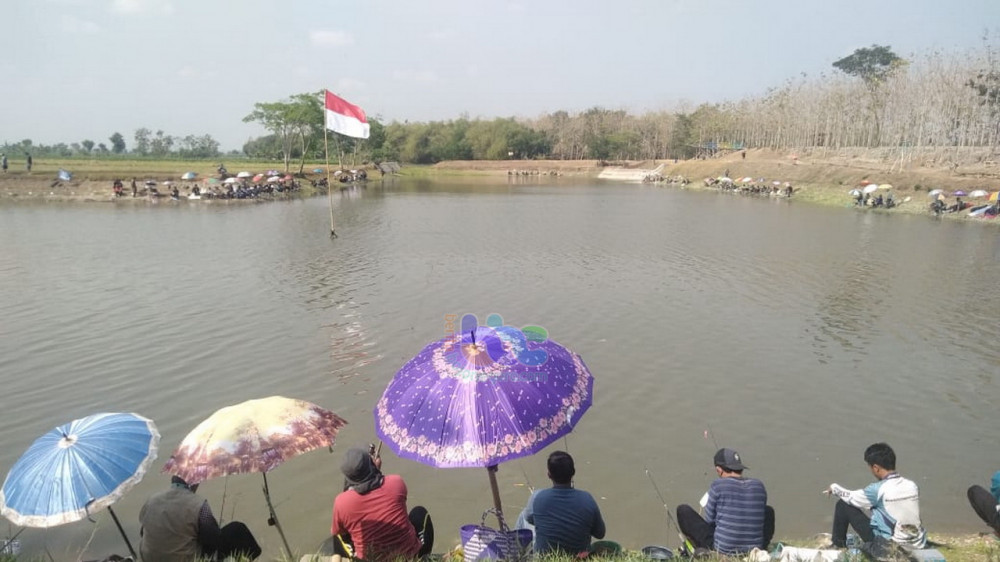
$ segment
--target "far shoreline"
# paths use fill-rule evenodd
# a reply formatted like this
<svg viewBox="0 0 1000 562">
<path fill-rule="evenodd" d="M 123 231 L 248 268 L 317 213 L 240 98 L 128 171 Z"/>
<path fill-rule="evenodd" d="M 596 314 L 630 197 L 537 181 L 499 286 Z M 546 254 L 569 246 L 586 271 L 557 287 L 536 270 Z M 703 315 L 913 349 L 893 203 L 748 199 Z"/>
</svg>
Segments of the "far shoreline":
<svg viewBox="0 0 1000 562">
<path fill-rule="evenodd" d="M 648 170 L 663 164 L 661 175 L 668 180 L 643 185 L 719 192 L 718 187 L 705 185 L 704 180 L 728 174 L 733 178 L 751 177 L 791 184 L 795 190 L 790 200 L 877 213 L 930 214 L 928 191 L 942 188 L 950 206 L 956 200 L 950 194 L 960 189 L 966 192 L 981 189 L 991 193 L 1000 190 L 1000 166 L 981 154 L 977 161 L 960 166 L 952 162 L 934 165 L 933 161 L 901 167 L 878 158 L 851 156 L 849 152 L 785 154 L 769 150 L 757 149 L 703 159 L 606 162 L 594 160 L 538 160 L 446 161 L 431 165 L 404 165 L 399 175 L 405 177 L 456 179 L 466 176 L 524 179 L 527 186 L 533 177 L 584 177 L 609 184 L 637 185 L 633 183 L 596 179 L 601 171 L 610 166 Z M 171 201 L 168 190 L 161 182 L 170 180 L 178 187 L 182 201 L 196 184 L 204 191 L 214 171 L 210 163 L 129 160 L 38 163 L 32 172 L 15 171 L 0 175 L 0 205 L 37 202 L 148 204 Z M 848 192 L 863 182 L 890 184 L 898 206 L 892 209 L 857 208 Z M 326 174 L 306 173 L 296 179 L 303 185 L 300 192 L 272 197 L 281 200 L 326 195 L 326 189 L 311 187 L 311 181 L 323 178 Z M 141 186 L 148 178 L 156 181 L 161 195 L 155 199 L 144 196 L 131 197 L 130 181 L 134 176 Z M 55 182 L 56 173 L 62 165 L 77 168 L 70 182 Z M 177 178 L 193 167 L 202 167 L 200 181 L 184 181 Z M 114 197 L 111 184 L 115 178 L 121 178 L 125 185 L 123 197 Z M 258 202 L 262 200 L 202 199 L 196 203 Z M 371 165 L 369 171 L 368 185 L 380 183 L 380 175 Z M 940 216 L 949 219 L 965 219 L 965 213 L 947 213 Z M 276 164 L 244 162 L 233 166 L 258 167 Z M 690 182 L 682 185 L 669 180 L 684 177 Z M 985 199 L 964 200 L 973 204 L 986 203 Z M 334 190 L 351 186 L 334 182 Z M 1000 223 L 994 220 L 974 219 L 980 222 Z"/>
</svg>

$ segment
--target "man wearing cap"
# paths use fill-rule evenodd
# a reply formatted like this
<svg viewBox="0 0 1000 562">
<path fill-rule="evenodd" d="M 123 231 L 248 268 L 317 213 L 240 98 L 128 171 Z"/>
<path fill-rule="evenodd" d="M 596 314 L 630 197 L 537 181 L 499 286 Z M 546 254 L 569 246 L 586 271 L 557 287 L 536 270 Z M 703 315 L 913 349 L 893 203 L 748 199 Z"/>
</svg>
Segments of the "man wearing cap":
<svg viewBox="0 0 1000 562">
<path fill-rule="evenodd" d="M 684 504 L 677 507 L 677 519 L 680 530 L 693 544 L 696 550 L 714 550 L 724 555 L 744 554 L 755 548 L 767 549 L 774 533 L 775 517 L 773 508 L 767 505 L 767 492 L 762 482 L 757 479 L 744 477 L 742 473 L 747 467 L 742 463 L 740 455 L 732 449 L 722 448 L 714 455 L 714 464 L 718 477 L 710 486 L 702 518 L 690 505 Z"/>
<path fill-rule="evenodd" d="M 346 453 L 340 469 L 345 477 L 343 492 L 337 495 L 334 501 L 331 534 L 335 536 L 334 549 L 337 554 L 371 562 L 418 558 L 429 554 L 433 547 L 433 527 L 427 510 L 421 506 L 414 507 L 408 514 L 406 507 L 407 487 L 399 475 L 383 475 L 380 470 L 381 458 L 374 453 L 351 447 Z"/>
<path fill-rule="evenodd" d="M 875 558 L 879 558 L 890 552 L 894 544 L 909 549 L 923 549 L 926 545 L 926 532 L 921 523 L 919 508 L 919 494 L 917 485 L 912 481 L 902 477 L 896 471 L 896 456 L 892 448 L 886 443 L 876 443 L 869 446 L 864 453 L 864 459 L 877 481 L 860 490 L 849 490 L 833 482 L 824 493 L 839 498 L 835 507 L 831 540 L 833 548 L 844 548 L 849 524 L 855 530 L 864 543 L 863 550 Z"/>
<path fill-rule="evenodd" d="M 180 476 L 172 476 L 170 489 L 151 496 L 140 510 L 140 552 L 143 562 L 193 562 L 197 560 L 222 560 L 231 556 L 252 560 L 258 557 L 262 551 L 247 526 L 239 522 L 231 522 L 220 529 L 207 501 L 195 495 L 199 484 L 188 485 Z"/>
</svg>

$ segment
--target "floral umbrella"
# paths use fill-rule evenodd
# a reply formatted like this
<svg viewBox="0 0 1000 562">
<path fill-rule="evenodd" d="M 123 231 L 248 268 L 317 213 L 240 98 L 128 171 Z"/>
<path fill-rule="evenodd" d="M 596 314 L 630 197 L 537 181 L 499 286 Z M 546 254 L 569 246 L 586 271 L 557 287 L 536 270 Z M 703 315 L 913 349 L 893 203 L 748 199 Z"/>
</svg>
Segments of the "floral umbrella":
<svg viewBox="0 0 1000 562">
<path fill-rule="evenodd" d="M 273 508 L 269 494 L 266 473 L 288 459 L 324 446 L 332 446 L 338 431 L 347 422 L 332 412 L 306 401 L 277 396 L 253 400 L 220 409 L 193 429 L 184 439 L 163 467 L 163 471 L 179 476 L 190 484 L 225 475 L 260 472 L 264 479 L 264 492 L 270 514 L 290 556 L 291 552 Z"/>
<path fill-rule="evenodd" d="M 475 326 L 457 335 L 431 343 L 401 368 L 391 381 L 374 409 L 377 433 L 399 456 L 437 467 L 488 467 L 495 506 L 502 523 L 499 494 L 495 474 L 496 466 L 501 462 L 532 455 L 571 431 L 592 402 L 593 377 L 579 355 L 548 339 L 543 328 L 519 330 L 508 326 Z"/>
</svg>

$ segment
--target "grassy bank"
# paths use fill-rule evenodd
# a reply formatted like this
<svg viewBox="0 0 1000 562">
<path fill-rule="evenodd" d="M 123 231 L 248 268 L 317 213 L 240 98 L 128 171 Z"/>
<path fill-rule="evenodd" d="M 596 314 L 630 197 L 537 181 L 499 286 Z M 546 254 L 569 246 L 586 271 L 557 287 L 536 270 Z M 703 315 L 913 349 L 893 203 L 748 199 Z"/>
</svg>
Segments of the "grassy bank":
<svg viewBox="0 0 1000 562">
<path fill-rule="evenodd" d="M 664 163 L 663 176 L 683 176 L 692 181 L 685 189 L 717 189 L 703 186 L 703 179 L 727 174 L 734 178 L 747 176 L 791 183 L 795 188 L 794 200 L 835 207 L 854 207 L 848 192 L 863 181 L 891 184 L 899 207 L 892 209 L 851 209 L 857 212 L 928 214 L 929 190 L 942 189 L 948 194 L 958 189 L 968 191 L 982 189 L 991 192 L 1000 190 L 1000 167 L 988 160 L 957 165 L 938 164 L 940 159 L 910 162 L 902 167 L 887 156 L 876 158 L 869 154 L 853 155 L 849 152 L 787 154 L 766 150 L 749 150 L 745 158 L 739 153 L 701 160 L 613 163 L 638 168 L 652 168 Z M 124 178 L 127 196 L 119 202 L 131 201 L 129 183 L 134 176 L 141 183 L 149 178 L 160 184 L 167 179 L 176 182 L 183 196 L 195 184 L 205 187 L 205 179 L 216 176 L 217 161 L 202 161 L 127 159 L 104 159 L 53 161 L 39 160 L 30 174 L 16 167 L 0 177 L 0 200 L 22 200 L 107 202 L 111 200 L 111 182 L 116 178 Z M 505 160 L 501 161 L 452 161 L 429 165 L 404 165 L 400 175 L 415 178 L 459 180 L 463 177 L 523 177 L 530 182 L 532 177 L 573 177 L 596 178 L 606 164 L 593 160 L 535 160 L 523 161 Z M 269 169 L 282 169 L 281 164 L 273 161 L 240 161 L 227 164 L 232 174 L 244 170 L 254 173 Z M 302 179 L 303 195 L 313 194 L 308 181 L 326 175 L 311 173 L 314 168 L 325 168 L 321 163 L 308 162 Z M 60 168 L 74 173 L 72 181 L 53 184 Z M 197 172 L 199 181 L 182 181 L 178 178 L 186 172 Z M 370 169 L 369 177 L 377 182 L 381 174 Z M 956 213 L 945 218 L 964 218 L 964 214 Z M 663 188 L 673 188 L 678 184 L 664 183 Z"/>
</svg>

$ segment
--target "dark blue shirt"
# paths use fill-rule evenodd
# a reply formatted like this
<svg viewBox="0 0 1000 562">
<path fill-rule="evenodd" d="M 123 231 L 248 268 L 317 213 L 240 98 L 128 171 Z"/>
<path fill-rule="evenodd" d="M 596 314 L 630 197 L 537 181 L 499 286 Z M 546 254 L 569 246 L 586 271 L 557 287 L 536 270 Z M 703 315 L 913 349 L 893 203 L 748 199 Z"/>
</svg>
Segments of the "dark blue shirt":
<svg viewBox="0 0 1000 562">
<path fill-rule="evenodd" d="M 710 485 L 708 501 L 704 510 L 705 520 L 715 526 L 713 549 L 724 554 L 739 554 L 763 546 L 763 529 L 767 499 L 766 489 L 761 481 L 753 478 L 741 478 L 726 477 L 717 479 Z"/>
<path fill-rule="evenodd" d="M 599 540 L 605 536 L 605 525 L 598 506 L 592 495 L 587 492 L 569 487 L 554 487 L 538 491 L 533 497 L 526 509 L 526 520 L 535 526 L 535 552 L 543 553 L 559 549 L 572 555 L 589 549 L 591 535 Z"/>
</svg>

